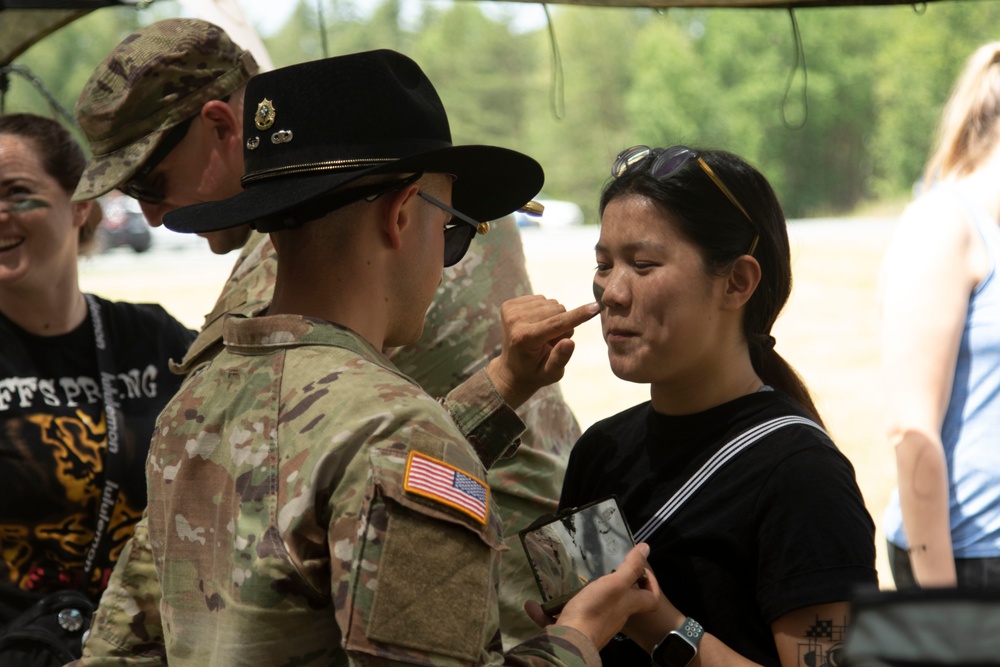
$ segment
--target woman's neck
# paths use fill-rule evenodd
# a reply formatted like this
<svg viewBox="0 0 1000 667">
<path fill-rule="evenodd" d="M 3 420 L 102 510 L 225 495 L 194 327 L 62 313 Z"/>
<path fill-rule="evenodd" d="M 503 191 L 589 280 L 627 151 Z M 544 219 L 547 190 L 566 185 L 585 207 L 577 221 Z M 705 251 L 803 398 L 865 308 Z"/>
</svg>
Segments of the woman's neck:
<svg viewBox="0 0 1000 667">
<path fill-rule="evenodd" d="M 42 336 L 52 336 L 64 334 L 74 330 L 85 321 L 87 313 L 86 301 L 74 275 L 71 279 L 56 283 L 47 284 L 34 289 L 15 289 L 8 287 L 0 288 L 0 311 L 15 324 L 31 334 Z"/>
<path fill-rule="evenodd" d="M 744 346 L 742 352 L 728 357 L 721 355 L 717 357 L 711 368 L 706 368 L 691 376 L 667 382 L 651 384 L 651 401 L 653 409 L 661 414 L 674 415 L 685 415 L 698 413 L 758 391 L 764 384 L 754 370 L 749 358 L 749 353 Z"/>
</svg>

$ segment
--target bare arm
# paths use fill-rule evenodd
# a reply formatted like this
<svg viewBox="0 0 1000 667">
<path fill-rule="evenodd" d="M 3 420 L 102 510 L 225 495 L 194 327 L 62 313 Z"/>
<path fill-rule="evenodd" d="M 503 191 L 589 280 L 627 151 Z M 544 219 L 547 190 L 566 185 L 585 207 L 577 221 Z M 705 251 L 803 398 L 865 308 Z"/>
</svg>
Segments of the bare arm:
<svg viewBox="0 0 1000 667">
<path fill-rule="evenodd" d="M 771 625 L 782 667 L 812 667 L 823 664 L 835 664 L 827 660 L 827 656 L 839 650 L 843 642 L 850 603 L 845 601 L 806 607 L 783 615 Z M 650 654 L 656 644 L 669 632 L 681 626 L 685 617 L 662 595 L 659 608 L 653 613 L 634 616 L 625 629 L 626 634 Z M 698 654 L 691 667 L 750 667 L 759 664 L 742 656 L 713 635 L 707 632 L 701 637 Z"/>
<path fill-rule="evenodd" d="M 807 607 L 790 612 L 775 620 L 771 625 L 782 667 L 811 667 L 815 665 L 839 664 L 841 660 L 834 658 L 842 649 L 850 609 L 848 601 L 844 601 Z"/>
<path fill-rule="evenodd" d="M 882 321 L 882 369 L 886 399 L 886 433 L 895 449 L 903 523 L 909 544 L 911 562 L 917 582 L 925 586 L 954 586 L 956 579 L 949 523 L 948 475 L 940 433 L 953 382 L 958 351 L 970 294 L 982 276 L 978 268 L 983 249 L 972 223 L 964 218 L 959 201 L 933 192 L 910 206 L 901 218 L 898 231 L 884 259 L 881 289 Z"/>
<path fill-rule="evenodd" d="M 685 615 L 676 608 L 666 597 L 661 594 L 658 608 L 654 612 L 632 616 L 624 630 L 625 634 L 650 655 L 656 645 L 670 632 L 680 627 L 685 619 Z M 740 655 L 706 630 L 699 643 L 698 652 L 690 667 L 710 667 L 715 666 L 750 667 L 758 664 Z"/>
</svg>

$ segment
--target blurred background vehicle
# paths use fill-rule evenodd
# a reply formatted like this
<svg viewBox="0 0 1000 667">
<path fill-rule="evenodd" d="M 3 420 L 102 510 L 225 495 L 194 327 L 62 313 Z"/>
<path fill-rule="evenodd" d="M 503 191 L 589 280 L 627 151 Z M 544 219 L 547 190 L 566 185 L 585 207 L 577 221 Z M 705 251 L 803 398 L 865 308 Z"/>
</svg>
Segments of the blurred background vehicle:
<svg viewBox="0 0 1000 667">
<path fill-rule="evenodd" d="M 547 228 L 570 227 L 584 224 L 584 215 L 580 206 L 572 202 L 547 198 L 543 192 L 533 199 L 543 206 L 544 210 L 541 216 L 532 215 L 519 211 L 513 213 L 519 227 L 524 228 L 536 227 Z"/>
<path fill-rule="evenodd" d="M 113 191 L 101 199 L 103 219 L 96 233 L 98 252 L 105 252 L 114 248 L 126 246 L 138 253 L 146 252 L 152 245 L 152 235 L 137 201 L 116 191 Z"/>
</svg>

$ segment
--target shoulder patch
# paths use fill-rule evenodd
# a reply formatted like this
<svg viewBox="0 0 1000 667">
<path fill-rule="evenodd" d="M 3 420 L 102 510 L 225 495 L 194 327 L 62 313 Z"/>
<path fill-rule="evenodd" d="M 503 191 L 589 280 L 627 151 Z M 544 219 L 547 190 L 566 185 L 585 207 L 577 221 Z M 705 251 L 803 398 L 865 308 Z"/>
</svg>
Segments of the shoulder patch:
<svg viewBox="0 0 1000 667">
<path fill-rule="evenodd" d="M 403 487 L 405 491 L 436 501 L 465 513 L 485 525 L 487 521 L 489 488 L 485 482 L 468 474 L 449 464 L 416 451 L 411 451 L 407 461 Z"/>
</svg>

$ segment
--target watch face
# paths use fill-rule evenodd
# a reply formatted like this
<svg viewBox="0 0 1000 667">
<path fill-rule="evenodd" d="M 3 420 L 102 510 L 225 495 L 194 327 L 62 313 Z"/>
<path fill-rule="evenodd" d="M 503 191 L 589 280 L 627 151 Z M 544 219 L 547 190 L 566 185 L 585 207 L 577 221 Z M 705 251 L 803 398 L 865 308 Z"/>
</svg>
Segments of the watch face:
<svg viewBox="0 0 1000 667">
<path fill-rule="evenodd" d="M 697 652 L 694 646 L 679 634 L 672 632 L 666 636 L 656 648 L 653 657 L 655 664 L 661 667 L 684 667 L 694 658 Z"/>
</svg>

